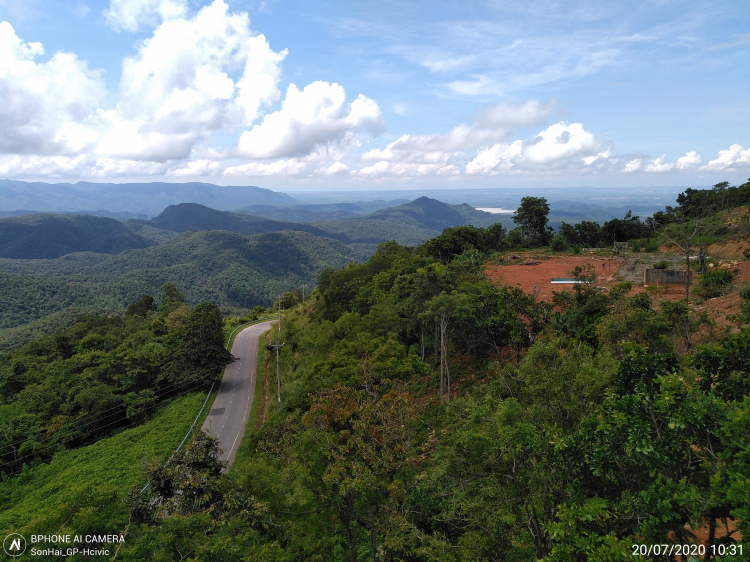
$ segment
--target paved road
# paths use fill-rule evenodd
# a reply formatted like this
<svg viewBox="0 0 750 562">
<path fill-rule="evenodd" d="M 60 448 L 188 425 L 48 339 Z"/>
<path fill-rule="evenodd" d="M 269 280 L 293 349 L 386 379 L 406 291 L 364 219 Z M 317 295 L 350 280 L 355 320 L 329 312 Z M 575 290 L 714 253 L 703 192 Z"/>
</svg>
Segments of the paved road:
<svg viewBox="0 0 750 562">
<path fill-rule="evenodd" d="M 221 459 L 226 460 L 231 465 L 241 442 L 253 400 L 255 388 L 258 344 L 260 335 L 271 327 L 272 322 L 269 321 L 247 327 L 236 335 L 231 351 L 237 360 L 226 368 L 214 403 L 202 427 L 204 431 L 218 438 L 222 450 Z"/>
</svg>

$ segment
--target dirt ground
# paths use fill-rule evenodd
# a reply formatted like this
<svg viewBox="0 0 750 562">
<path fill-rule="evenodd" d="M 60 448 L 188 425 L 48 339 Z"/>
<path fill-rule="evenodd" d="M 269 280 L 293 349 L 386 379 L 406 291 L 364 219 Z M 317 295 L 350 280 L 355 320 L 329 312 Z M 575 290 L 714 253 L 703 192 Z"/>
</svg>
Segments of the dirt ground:
<svg viewBox="0 0 750 562">
<path fill-rule="evenodd" d="M 538 300 L 551 301 L 553 291 L 573 290 L 574 284 L 551 284 L 551 277 L 571 277 L 574 267 L 589 265 L 599 273 L 596 285 L 606 290 L 623 279 L 635 283 L 630 296 L 647 290 L 642 283 L 645 268 L 661 260 L 672 261 L 674 269 L 684 269 L 684 258 L 673 254 L 667 249 L 664 253 L 646 254 L 628 254 L 623 258 L 610 259 L 604 256 L 582 255 L 557 255 L 549 256 L 526 252 L 517 253 L 518 259 L 508 260 L 510 253 L 487 265 L 484 273 L 488 279 L 500 284 L 510 284 L 518 287 L 528 294 L 536 295 Z M 737 259 L 717 259 L 717 266 L 735 271 L 734 290 L 723 296 L 702 301 L 691 298 L 691 308 L 698 312 L 706 312 L 715 322 L 715 326 L 701 329 L 695 335 L 695 343 L 712 339 L 725 333 L 738 331 L 729 317 L 739 312 L 740 298 L 736 290 L 744 283 L 750 284 L 750 261 Z M 680 300 L 684 298 L 684 285 L 668 285 L 659 287 L 654 294 L 654 300 Z M 522 265 L 525 260 L 539 261 L 538 265 Z M 734 250 L 743 243 L 728 243 Z"/>
<path fill-rule="evenodd" d="M 589 265 L 596 271 L 598 276 L 597 285 L 605 287 L 613 282 L 615 276 L 623 264 L 622 259 L 611 259 L 603 256 L 583 255 L 569 255 L 539 256 L 532 253 L 525 252 L 517 254 L 521 257 L 507 264 L 497 263 L 489 264 L 485 271 L 486 278 L 501 284 L 510 284 L 518 287 L 528 294 L 535 294 L 539 300 L 551 301 L 553 291 L 558 292 L 572 289 L 574 284 L 551 284 L 551 278 L 556 277 L 571 277 L 573 269 L 577 266 L 583 267 Z M 541 262 L 537 265 L 523 265 L 523 261 L 528 259 Z"/>
</svg>

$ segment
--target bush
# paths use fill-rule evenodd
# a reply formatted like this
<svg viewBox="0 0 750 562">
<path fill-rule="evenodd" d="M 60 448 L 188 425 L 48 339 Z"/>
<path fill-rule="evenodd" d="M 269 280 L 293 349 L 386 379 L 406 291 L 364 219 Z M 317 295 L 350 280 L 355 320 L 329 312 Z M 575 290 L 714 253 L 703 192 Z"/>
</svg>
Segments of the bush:
<svg viewBox="0 0 750 562">
<path fill-rule="evenodd" d="M 575 245 L 574 245 L 572 249 L 574 254 L 581 254 L 582 250 L 581 246 L 577 244 Z"/>
<path fill-rule="evenodd" d="M 631 249 L 632 252 L 636 253 L 640 252 L 642 246 L 640 240 L 633 240 L 630 245 Z"/>
<path fill-rule="evenodd" d="M 739 291 L 739 295 L 741 299 L 746 300 L 750 300 L 750 285 L 744 284 L 743 285 Z"/>
<path fill-rule="evenodd" d="M 731 271 L 724 269 L 717 269 L 706 273 L 701 276 L 698 285 L 694 290 L 694 293 L 703 298 L 712 298 L 724 295 L 730 290 L 734 276 Z"/>
<path fill-rule="evenodd" d="M 652 241 L 648 243 L 644 249 L 645 252 L 657 252 L 658 250 L 658 245 L 654 242 Z"/>
<path fill-rule="evenodd" d="M 553 239 L 551 244 L 551 248 L 556 252 L 561 252 L 567 249 L 567 240 L 562 236 L 558 234 Z"/>
<path fill-rule="evenodd" d="M 633 289 L 633 283 L 629 281 L 623 281 L 618 283 L 610 289 L 609 293 L 612 298 L 618 299 L 624 296 Z"/>
<path fill-rule="evenodd" d="M 658 262 L 653 265 L 653 269 L 658 269 L 665 270 L 669 268 L 670 264 L 671 263 L 665 260 L 661 260 L 663 261 Z"/>
</svg>

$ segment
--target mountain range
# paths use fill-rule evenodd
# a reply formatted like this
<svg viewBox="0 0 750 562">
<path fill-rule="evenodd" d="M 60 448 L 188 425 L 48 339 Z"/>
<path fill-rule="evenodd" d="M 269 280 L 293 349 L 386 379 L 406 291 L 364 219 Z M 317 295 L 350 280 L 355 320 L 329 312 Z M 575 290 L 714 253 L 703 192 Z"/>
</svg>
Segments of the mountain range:
<svg viewBox="0 0 750 562">
<path fill-rule="evenodd" d="M 219 186 L 200 182 L 172 183 L 157 182 L 149 183 L 95 183 L 87 182 L 50 184 L 41 182 L 28 182 L 0 179 L 0 209 L 7 211 L 24 210 L 50 212 L 89 211 L 105 209 L 110 213 L 124 212 L 154 216 L 168 206 L 185 202 L 193 202 L 220 209 L 235 209 L 249 205 L 291 205 L 299 202 L 287 194 L 253 186 Z"/>
</svg>

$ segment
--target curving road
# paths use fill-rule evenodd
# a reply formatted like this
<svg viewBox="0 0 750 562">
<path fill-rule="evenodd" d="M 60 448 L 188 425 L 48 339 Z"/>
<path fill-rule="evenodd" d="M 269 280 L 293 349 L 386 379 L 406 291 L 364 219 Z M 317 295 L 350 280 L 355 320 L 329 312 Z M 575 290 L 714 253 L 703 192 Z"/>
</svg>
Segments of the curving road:
<svg viewBox="0 0 750 562">
<path fill-rule="evenodd" d="M 218 438 L 221 449 L 221 460 L 226 460 L 231 465 L 241 442 L 253 401 L 256 379 L 258 343 L 261 334 L 270 328 L 273 320 L 250 326 L 242 330 L 236 335 L 231 351 L 237 360 L 226 367 L 219 389 L 210 411 L 201 428 L 208 433 Z"/>
</svg>

